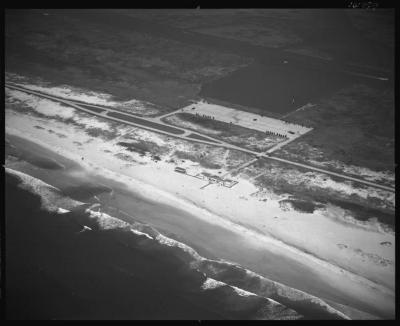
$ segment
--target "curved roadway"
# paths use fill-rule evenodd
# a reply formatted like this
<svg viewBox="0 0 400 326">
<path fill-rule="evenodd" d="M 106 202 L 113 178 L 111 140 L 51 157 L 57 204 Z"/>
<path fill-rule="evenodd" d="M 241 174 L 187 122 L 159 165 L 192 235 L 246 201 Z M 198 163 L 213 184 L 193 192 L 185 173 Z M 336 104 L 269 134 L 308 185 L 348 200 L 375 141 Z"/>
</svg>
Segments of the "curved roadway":
<svg viewBox="0 0 400 326">
<path fill-rule="evenodd" d="M 214 138 L 207 135 L 180 127 L 173 127 L 157 118 L 139 117 L 133 114 L 129 114 L 116 109 L 84 103 L 80 103 L 79 101 L 69 100 L 29 89 L 16 84 L 7 82 L 4 87 L 21 91 L 42 97 L 68 105 L 90 114 L 111 120 L 148 130 L 188 141 L 197 142 L 220 147 L 241 151 L 256 156 L 257 158 L 242 165 L 241 167 L 247 166 L 253 163 L 260 158 L 266 158 L 280 162 L 293 165 L 310 170 L 326 174 L 388 191 L 395 192 L 395 188 L 383 185 L 357 178 L 308 165 L 273 156 L 271 154 L 261 153 L 231 144 Z M 267 152 L 271 152 L 270 148 Z"/>
</svg>

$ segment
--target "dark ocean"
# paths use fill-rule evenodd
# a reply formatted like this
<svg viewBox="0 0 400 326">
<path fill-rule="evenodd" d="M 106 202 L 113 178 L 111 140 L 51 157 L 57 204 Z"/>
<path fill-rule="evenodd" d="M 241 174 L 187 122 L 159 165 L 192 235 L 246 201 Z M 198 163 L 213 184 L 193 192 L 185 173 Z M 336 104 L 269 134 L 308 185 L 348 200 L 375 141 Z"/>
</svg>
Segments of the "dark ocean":
<svg viewBox="0 0 400 326">
<path fill-rule="evenodd" d="M 5 183 L 6 217 L 6 319 L 13 319 L 262 319 L 279 318 L 297 319 L 301 316 L 292 310 L 257 295 L 244 296 L 239 294 L 228 284 L 212 289 L 205 290 L 201 287 L 208 277 L 200 270 L 214 268 L 229 274 L 229 268 L 234 273 L 235 267 L 222 263 L 219 267 L 207 261 L 197 269 L 192 267 L 193 254 L 181 248 L 163 244 L 142 234 L 134 234 L 129 227 L 117 229 L 102 229 L 99 223 L 90 218 L 88 212 L 82 207 L 65 214 L 53 213 L 42 209 L 40 197 L 19 187 L 20 179 L 6 173 Z M 146 233 L 156 236 L 158 232 L 149 226 Z M 92 230 L 83 232 L 84 226 Z"/>
<path fill-rule="evenodd" d="M 213 291 L 204 291 L 200 288 L 206 278 L 202 272 L 191 270 L 185 260 L 175 248 L 163 246 L 143 236 L 137 235 L 127 230 L 98 230 L 84 211 L 77 211 L 65 214 L 50 213 L 40 208 L 40 198 L 25 190 L 18 188 L 19 179 L 6 174 L 6 293 L 7 303 L 6 307 L 7 319 L 221 319 L 261 317 L 262 309 L 268 300 L 257 297 L 241 297 L 228 288 L 220 288 Z M 84 224 L 93 227 L 91 232 L 80 232 Z"/>
<path fill-rule="evenodd" d="M 166 205 L 152 203 L 122 189 L 116 184 L 97 179 L 85 177 L 77 164 L 34 144 L 15 137 L 8 136 L 6 152 L 11 169 L 6 174 L 5 192 L 6 240 L 6 319 L 237 319 L 342 319 L 343 315 L 325 304 L 338 308 L 334 302 L 320 299 L 291 287 L 270 280 L 235 263 L 215 257 L 219 247 L 239 240 L 216 226 L 211 229 L 188 214 Z M 45 197 L 58 207 L 68 207 L 61 204 L 74 199 L 85 203 L 62 215 L 42 208 L 41 196 Z M 35 191 L 20 188 L 20 179 L 15 174 L 17 170 L 35 177 L 29 181 Z M 271 272 L 282 270 L 284 275 L 291 266 L 290 261 L 283 260 L 275 270 L 271 265 Z M 58 188 L 50 188 L 50 195 L 49 189 L 41 180 Z M 322 284 L 318 289 L 331 293 Z M 234 250 L 242 251 L 241 245 Z M 249 259 L 257 259 L 251 255 Z"/>
</svg>

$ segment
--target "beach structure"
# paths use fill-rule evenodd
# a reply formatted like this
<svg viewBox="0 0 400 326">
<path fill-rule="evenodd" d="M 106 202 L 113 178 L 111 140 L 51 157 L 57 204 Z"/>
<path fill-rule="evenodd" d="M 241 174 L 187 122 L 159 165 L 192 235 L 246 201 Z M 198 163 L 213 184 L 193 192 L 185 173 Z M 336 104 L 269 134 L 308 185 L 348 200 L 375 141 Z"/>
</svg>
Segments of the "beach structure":
<svg viewBox="0 0 400 326">
<path fill-rule="evenodd" d="M 209 177 L 209 181 L 212 183 L 224 184 L 223 183 L 223 179 L 217 175 L 212 175 Z"/>
<path fill-rule="evenodd" d="M 223 182 L 223 186 L 230 188 L 231 187 L 237 183 L 237 181 L 232 180 L 228 179 L 224 179 Z"/>
<path fill-rule="evenodd" d="M 175 172 L 186 174 L 186 169 L 179 167 L 175 167 Z"/>
<path fill-rule="evenodd" d="M 220 176 L 211 174 L 207 172 L 203 172 L 193 176 L 195 177 L 209 182 L 209 184 L 217 184 L 225 187 L 230 188 L 237 184 L 239 182 L 232 180 L 228 179 L 224 179 L 221 177 Z"/>
</svg>

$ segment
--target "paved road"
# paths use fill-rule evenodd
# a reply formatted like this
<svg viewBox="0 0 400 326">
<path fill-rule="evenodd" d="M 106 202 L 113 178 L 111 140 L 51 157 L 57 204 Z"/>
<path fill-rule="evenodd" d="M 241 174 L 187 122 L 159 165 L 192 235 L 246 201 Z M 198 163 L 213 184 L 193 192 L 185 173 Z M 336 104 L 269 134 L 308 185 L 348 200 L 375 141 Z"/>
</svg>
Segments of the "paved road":
<svg viewBox="0 0 400 326">
<path fill-rule="evenodd" d="M 299 163 L 284 159 L 276 157 L 268 157 L 271 159 L 289 164 L 298 166 L 307 169 L 327 174 L 348 180 L 365 184 L 366 185 L 374 187 L 393 192 L 395 192 L 395 188 L 377 184 L 373 182 L 368 181 L 345 175 L 329 171 L 315 167 L 309 167 L 311 166 L 305 164 Z"/>
<path fill-rule="evenodd" d="M 220 144 L 220 141 L 211 137 L 189 130 L 182 128 L 176 128 L 162 122 L 155 122 L 157 118 L 148 118 L 138 117 L 132 114 L 128 114 L 112 108 L 94 105 L 82 104 L 77 101 L 70 100 L 46 94 L 42 92 L 32 90 L 9 83 L 4 86 L 6 87 L 42 97 L 68 105 L 87 113 L 107 119 L 119 122 L 155 132 L 182 139 L 213 145 Z M 199 136 L 199 139 L 193 138 L 193 134 Z M 205 140 L 209 138 L 209 141 Z M 125 119 L 129 118 L 129 120 Z M 117 114 L 119 115 L 112 115 Z"/>
<path fill-rule="evenodd" d="M 121 111 L 111 108 L 93 105 L 79 105 L 79 101 L 68 100 L 58 97 L 31 90 L 12 83 L 6 83 L 5 87 L 21 91 L 39 96 L 65 104 L 69 105 L 77 109 L 96 116 L 130 125 L 155 132 L 165 134 L 169 136 L 189 141 L 202 143 L 206 144 L 240 151 L 256 156 L 257 158 L 243 164 L 242 168 L 255 162 L 260 158 L 265 158 L 288 164 L 297 166 L 306 169 L 330 175 L 344 179 L 392 192 L 395 192 L 395 188 L 382 185 L 372 182 L 342 174 L 326 170 L 305 164 L 292 161 L 276 157 L 265 153 L 261 153 L 237 146 L 194 131 L 179 127 L 173 127 L 175 132 L 170 132 L 172 127 L 164 122 L 156 118 L 152 118 L 138 117 L 132 114 L 125 113 L 121 114 Z M 102 109 L 101 113 L 87 108 L 87 106 Z M 114 112 L 120 113 L 117 116 L 109 114 Z M 199 136 L 199 138 L 193 138 L 193 134 Z M 129 121 L 125 120 L 129 116 Z M 205 139 L 211 139 L 207 142 Z"/>
</svg>

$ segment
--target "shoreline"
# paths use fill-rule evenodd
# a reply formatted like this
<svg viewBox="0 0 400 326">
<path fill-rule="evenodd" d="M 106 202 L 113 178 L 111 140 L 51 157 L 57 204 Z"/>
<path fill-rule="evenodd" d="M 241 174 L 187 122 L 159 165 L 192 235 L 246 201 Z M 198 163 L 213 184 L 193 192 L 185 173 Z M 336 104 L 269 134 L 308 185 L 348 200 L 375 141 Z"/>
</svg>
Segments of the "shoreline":
<svg viewBox="0 0 400 326">
<path fill-rule="evenodd" d="M 360 277 L 360 280 L 365 279 L 365 284 L 372 286 L 379 285 L 354 273 L 346 271 L 339 267 L 308 253 L 289 245 L 272 235 L 263 234 L 255 229 L 249 229 L 241 225 L 235 223 L 227 217 L 222 217 L 197 203 L 189 200 L 176 194 L 175 195 L 162 189 L 153 187 L 154 185 L 146 183 L 142 180 L 126 175 L 122 175 L 90 162 L 88 165 L 81 162 L 76 155 L 66 151 L 55 150 L 54 148 L 38 139 L 25 138 L 25 140 L 34 142 L 47 149 L 65 157 L 84 168 L 87 172 L 95 175 L 100 176 L 98 171 L 105 173 L 101 177 L 108 179 L 105 175 L 121 183 L 129 181 L 129 184 L 125 183 L 128 188 L 135 193 L 156 202 L 167 205 L 172 206 L 171 203 L 177 204 L 179 208 L 199 218 L 220 226 L 226 227 L 231 226 L 237 233 L 248 234 L 272 245 L 276 245 L 290 251 L 295 254 L 312 261 L 324 267 L 333 268 L 332 270 L 339 274 L 345 272 L 349 272 L 348 276 Z M 13 135 L 23 139 L 23 135 Z M 301 258 L 294 256 L 293 258 L 302 261 Z M 385 286 L 381 289 L 385 292 Z M 210 219 L 204 218 L 207 215 Z M 194 208 L 195 214 L 192 213 Z M 217 219 L 211 220 L 213 217 Z M 92 168 L 95 170 L 90 170 Z"/>
<path fill-rule="evenodd" d="M 156 188 L 152 185 L 136 179 L 131 176 L 123 176 L 115 171 L 111 171 L 103 167 L 98 166 L 89 161 L 82 162 L 79 155 L 59 148 L 58 149 L 34 137 L 25 135 L 16 129 L 11 128 L 7 128 L 7 133 L 19 137 L 23 138 L 28 141 L 32 141 L 46 148 L 51 151 L 63 156 L 76 163 L 88 172 L 94 174 L 102 174 L 101 177 L 106 179 L 110 178 L 115 181 L 127 184 L 128 183 L 127 187 L 132 191 L 150 199 L 151 200 L 172 206 L 171 203 L 175 204 L 181 209 L 195 215 L 199 218 L 209 223 L 224 227 L 245 237 L 251 242 L 260 245 L 260 239 L 263 244 L 268 246 L 268 250 L 275 251 L 277 253 L 286 254 L 289 258 L 309 267 L 310 264 L 304 263 L 304 257 L 312 265 L 314 265 L 313 269 L 318 270 L 315 266 L 315 263 L 320 268 L 326 269 L 333 273 L 338 277 L 343 278 L 344 274 L 352 280 L 363 286 L 378 288 L 385 293 L 390 295 L 390 290 L 381 287 L 375 283 L 365 279 L 361 276 L 345 271 L 339 267 L 322 261 L 284 243 L 279 240 L 273 239 L 255 232 L 217 215 L 209 211 L 204 207 L 197 203 L 187 201 L 187 199 Z M 326 278 L 327 274 L 323 272 L 319 271 L 322 277 Z"/>
</svg>

